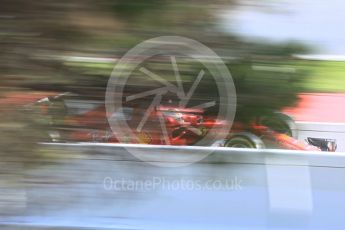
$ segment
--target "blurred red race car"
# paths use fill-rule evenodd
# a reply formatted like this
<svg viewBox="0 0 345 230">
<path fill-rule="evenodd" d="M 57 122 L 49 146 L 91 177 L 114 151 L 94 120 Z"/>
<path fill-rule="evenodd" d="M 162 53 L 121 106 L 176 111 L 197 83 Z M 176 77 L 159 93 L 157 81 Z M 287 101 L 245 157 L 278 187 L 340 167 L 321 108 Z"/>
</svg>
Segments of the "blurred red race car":
<svg viewBox="0 0 345 230">
<path fill-rule="evenodd" d="M 204 115 L 204 111 L 200 109 L 180 109 L 172 106 L 168 107 L 158 106 L 150 116 L 154 118 L 152 124 L 148 124 L 148 128 L 144 130 L 134 131 L 136 138 L 123 136 L 120 140 L 115 136 L 109 126 L 106 116 L 104 103 L 100 100 L 87 99 L 71 94 L 57 95 L 59 96 L 48 97 L 37 101 L 36 105 L 49 116 L 51 117 L 48 131 L 51 141 L 58 142 L 99 142 L 122 143 L 162 144 L 177 145 L 194 145 L 205 136 L 210 128 L 215 127 L 221 127 L 226 121 L 217 120 L 210 116 Z M 234 123 L 230 132 L 224 140 L 218 140 L 210 145 L 229 147 L 244 148 L 275 148 L 297 150 L 321 151 L 336 151 L 331 148 L 323 149 L 318 146 L 297 140 L 297 129 L 293 120 L 288 116 L 281 113 L 273 113 L 272 115 L 260 118 L 247 124 L 236 122 Z M 125 108 L 119 113 L 112 114 L 114 119 L 125 119 L 128 124 L 134 123 L 138 123 L 137 118 L 143 116 L 142 110 L 131 108 Z M 157 116 L 163 116 L 166 127 L 166 137 L 163 137 L 161 128 L 158 129 L 157 120 Z"/>
</svg>

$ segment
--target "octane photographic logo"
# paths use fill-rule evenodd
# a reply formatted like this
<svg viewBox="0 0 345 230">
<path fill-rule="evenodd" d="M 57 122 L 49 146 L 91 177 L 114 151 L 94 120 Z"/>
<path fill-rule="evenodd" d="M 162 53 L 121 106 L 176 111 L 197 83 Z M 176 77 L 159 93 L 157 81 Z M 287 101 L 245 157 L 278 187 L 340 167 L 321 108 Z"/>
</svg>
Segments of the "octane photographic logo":
<svg viewBox="0 0 345 230">
<path fill-rule="evenodd" d="M 213 143 L 224 139 L 228 134 L 232 125 L 236 110 L 236 92 L 232 77 L 228 69 L 222 60 L 214 51 L 197 41 L 188 38 L 177 36 L 163 36 L 144 41 L 137 45 L 126 53 L 116 64 L 113 70 L 107 86 L 105 102 L 108 122 L 116 138 L 122 143 L 131 143 L 123 145 L 127 151 L 143 161 L 159 166 L 166 167 L 173 167 L 187 165 L 201 160 L 207 156 L 212 152 L 212 148 L 199 148 L 194 146 L 209 146 Z M 166 119 L 163 113 L 157 115 L 155 124 L 160 130 L 160 134 L 163 146 L 132 145 L 136 143 L 141 143 L 141 140 L 151 140 L 147 133 L 142 132 L 150 117 L 159 106 L 164 106 L 161 99 L 168 94 L 174 94 L 179 101 L 176 106 L 177 111 L 180 109 L 207 109 L 213 107 L 218 108 L 217 120 L 222 121 L 227 121 L 217 128 L 210 128 L 206 133 L 202 129 L 203 136 L 194 145 L 185 148 L 193 148 L 197 151 L 189 151 L 186 154 L 184 148 L 180 148 L 176 146 L 171 146 L 171 134 L 167 128 Z M 210 100 L 189 108 L 189 103 L 197 89 L 205 78 L 206 71 L 213 79 L 218 91 L 217 96 L 217 100 Z M 149 105 L 142 114 L 141 119 L 135 127 L 131 127 L 125 111 L 129 109 L 123 103 L 144 100 L 148 98 L 152 98 Z M 154 89 L 132 94 L 125 91 L 129 80 L 134 72 L 138 72 L 141 77 L 155 82 L 160 86 Z M 191 60 L 196 63 L 201 64 L 201 68 L 193 79 L 190 87 L 186 90 L 182 80 L 183 76 L 180 72 L 178 62 L 181 58 Z M 169 79 L 169 81 L 159 74 L 145 66 L 146 62 L 155 57 L 161 57 L 169 65 L 174 76 L 174 80 Z"/>
</svg>

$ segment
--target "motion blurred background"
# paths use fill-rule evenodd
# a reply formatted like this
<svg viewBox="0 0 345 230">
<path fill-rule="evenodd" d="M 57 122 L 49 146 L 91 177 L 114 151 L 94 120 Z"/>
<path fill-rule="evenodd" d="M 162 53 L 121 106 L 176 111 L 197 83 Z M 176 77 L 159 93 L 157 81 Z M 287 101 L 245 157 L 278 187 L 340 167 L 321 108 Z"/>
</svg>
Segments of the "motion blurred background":
<svg viewBox="0 0 345 230">
<path fill-rule="evenodd" d="M 116 63 L 130 48 L 147 39 L 165 35 L 174 35 L 187 37 L 201 42 L 216 52 L 228 67 L 233 77 L 238 97 L 238 110 L 235 119 L 247 121 L 258 115 L 294 107 L 298 105 L 302 94 L 312 94 L 343 95 L 345 87 L 344 75 L 345 65 L 342 56 L 345 52 L 343 24 L 345 17 L 342 11 L 345 5 L 341 0 L 321 1 L 304 0 L 300 1 L 278 0 L 257 1 L 253 0 L 64 0 L 45 0 L 39 1 L 17 0 L 0 0 L 0 74 L 1 80 L 0 103 L 0 146 L 2 159 L 16 159 L 17 172 L 5 167 L 0 168 L 1 175 L 9 175 L 0 186 L 15 188 L 24 186 L 22 181 L 16 181 L 17 175 L 28 169 L 40 167 L 45 160 L 59 157 L 59 150 L 52 150 L 36 143 L 45 141 L 46 118 L 29 106 L 41 98 L 67 92 L 81 97 L 103 102 L 107 82 Z M 197 70 L 181 60 L 181 69 L 186 77 L 185 81 L 198 74 Z M 3 207 L 12 206 L 19 201 L 15 198 L 4 198 Z M 11 209 L 1 208 L 0 214 L 8 214 Z M 156 67 L 164 72 L 167 67 L 156 63 Z M 205 95 L 214 93 L 212 87 Z M 331 96 L 327 104 L 333 104 Z"/>
<path fill-rule="evenodd" d="M 214 50 L 224 60 L 233 76 L 238 96 L 238 109 L 236 119 L 247 120 L 255 115 L 296 105 L 299 93 L 342 92 L 345 84 L 342 79 L 343 67 L 340 54 L 345 50 L 341 41 L 344 35 L 340 29 L 343 16 L 340 11 L 342 3 L 335 0 L 328 4 L 305 0 L 300 2 L 284 1 L 191 1 L 149 0 L 125 1 L 118 0 L 80 1 L 41 1 L 1 0 L 0 16 L 1 76 L 2 81 L 1 100 L 1 144 L 4 153 L 36 152 L 34 143 L 41 138 L 42 131 L 33 120 L 43 120 L 37 113 L 22 111 L 24 106 L 44 97 L 67 92 L 103 100 L 107 81 L 116 62 L 124 53 L 137 44 L 147 39 L 164 35 L 177 35 L 195 39 Z M 187 77 L 197 76 L 198 72 L 185 66 Z"/>
</svg>

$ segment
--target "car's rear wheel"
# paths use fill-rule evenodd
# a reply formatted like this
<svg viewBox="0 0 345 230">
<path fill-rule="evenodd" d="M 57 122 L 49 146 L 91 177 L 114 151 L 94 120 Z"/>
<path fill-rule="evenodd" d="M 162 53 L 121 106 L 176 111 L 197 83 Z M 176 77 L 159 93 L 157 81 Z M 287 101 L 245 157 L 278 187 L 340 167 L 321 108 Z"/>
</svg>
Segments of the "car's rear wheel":
<svg viewBox="0 0 345 230">
<path fill-rule="evenodd" d="M 255 135 L 250 133 L 242 132 L 244 133 L 239 133 L 231 135 L 226 141 L 224 145 L 225 147 L 242 148 L 247 148 L 260 149 L 265 148 L 265 145 L 261 139 Z"/>
</svg>

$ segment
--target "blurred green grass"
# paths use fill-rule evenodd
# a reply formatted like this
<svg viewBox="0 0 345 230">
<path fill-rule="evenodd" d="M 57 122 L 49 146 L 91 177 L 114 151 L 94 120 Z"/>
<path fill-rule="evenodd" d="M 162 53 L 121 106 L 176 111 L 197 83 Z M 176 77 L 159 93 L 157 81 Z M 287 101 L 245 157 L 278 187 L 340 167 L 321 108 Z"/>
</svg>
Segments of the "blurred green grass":
<svg viewBox="0 0 345 230">
<path fill-rule="evenodd" d="M 345 75 L 345 61 L 326 61 L 298 60 L 292 60 L 290 61 L 284 62 L 285 65 L 292 66 L 296 69 L 297 72 L 304 72 L 303 81 L 299 81 L 299 86 L 304 89 L 305 92 L 318 92 L 337 93 L 345 91 L 345 83 L 344 79 Z M 116 62 L 96 62 L 66 62 L 65 64 L 70 67 L 82 69 L 84 73 L 91 74 L 91 75 L 96 74 L 99 76 L 103 76 L 108 77 L 115 66 Z M 281 67 L 282 63 L 277 62 L 277 63 L 271 61 L 270 65 L 276 65 L 276 67 Z M 265 78 L 260 77 L 261 82 L 265 80 Z M 181 67 L 182 70 L 182 64 Z"/>
<path fill-rule="evenodd" d="M 300 60 L 298 61 L 294 61 L 295 65 L 298 70 L 306 71 L 307 73 L 306 79 L 303 81 L 302 86 L 306 92 L 318 92 L 337 93 L 345 91 L 345 83 L 344 79 L 345 75 L 345 62 L 341 61 L 312 61 Z"/>
</svg>

